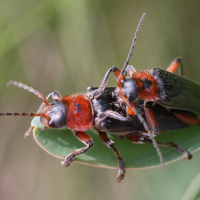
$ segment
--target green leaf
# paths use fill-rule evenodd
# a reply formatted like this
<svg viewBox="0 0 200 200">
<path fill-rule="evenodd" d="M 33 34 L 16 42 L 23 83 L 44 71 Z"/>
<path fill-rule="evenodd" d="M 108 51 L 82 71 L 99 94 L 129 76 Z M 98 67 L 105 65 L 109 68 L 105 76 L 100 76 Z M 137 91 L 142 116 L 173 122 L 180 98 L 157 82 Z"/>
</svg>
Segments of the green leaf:
<svg viewBox="0 0 200 200">
<path fill-rule="evenodd" d="M 200 173 L 198 173 L 198 174 L 190 184 L 182 198 L 182 200 L 189 200 L 187 199 L 196 200 L 200 200 L 200 188 L 199 190 L 200 186 Z"/>
<path fill-rule="evenodd" d="M 33 135 L 35 140 L 40 147 L 50 154 L 58 158 L 63 159 L 74 150 L 84 147 L 84 144 L 77 139 L 70 130 L 66 128 L 62 129 L 53 129 L 49 128 L 43 131 L 39 130 L 44 127 L 40 122 L 39 117 L 33 118 L 32 125 L 35 126 Z M 125 162 L 127 168 L 145 168 L 152 167 L 160 165 L 160 161 L 156 151 L 152 144 L 133 144 L 127 139 L 120 140 L 117 136 L 112 134 L 108 134 L 109 138 L 115 142 L 115 146 L 120 152 Z M 76 157 L 75 162 L 101 167 L 113 168 L 117 168 L 117 160 L 112 149 L 108 148 L 101 140 L 97 132 L 90 130 L 85 132 L 93 139 L 94 145 L 86 152 Z M 167 132 L 163 133 L 156 137 L 156 141 L 167 142 L 171 141 L 183 147 L 190 152 L 194 152 L 200 148 L 200 126 L 188 126 L 190 127 L 180 130 Z M 160 147 L 165 163 L 168 163 L 174 161 L 183 157 L 183 156 L 176 151 L 170 147 Z"/>
</svg>

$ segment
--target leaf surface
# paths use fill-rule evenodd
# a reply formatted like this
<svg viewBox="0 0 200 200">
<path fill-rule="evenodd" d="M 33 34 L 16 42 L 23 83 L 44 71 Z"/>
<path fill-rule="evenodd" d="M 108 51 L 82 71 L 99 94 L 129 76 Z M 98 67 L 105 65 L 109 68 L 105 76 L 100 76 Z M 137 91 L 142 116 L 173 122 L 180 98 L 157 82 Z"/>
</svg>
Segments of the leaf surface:
<svg viewBox="0 0 200 200">
<path fill-rule="evenodd" d="M 62 129 L 53 129 L 49 128 L 43 131 L 39 130 L 44 127 L 39 121 L 39 117 L 35 117 L 32 122 L 35 127 L 33 132 L 33 136 L 38 145 L 47 152 L 52 155 L 58 158 L 63 159 L 69 154 L 76 150 L 76 149 L 84 147 L 84 144 L 77 139 L 70 130 L 66 128 Z M 154 167 L 160 165 L 160 161 L 155 149 L 152 144 L 133 144 L 127 139 L 120 140 L 117 136 L 112 134 L 108 134 L 109 138 L 115 142 L 115 147 L 120 151 L 121 155 L 125 162 L 127 168 L 143 168 Z M 86 152 L 80 155 L 76 156 L 75 162 L 91 165 L 99 167 L 113 168 L 117 168 L 117 160 L 112 149 L 107 147 L 101 140 L 97 132 L 93 130 L 90 130 L 85 132 L 93 139 L 94 145 Z M 165 142 L 173 142 L 183 147 L 190 152 L 194 152 L 200 148 L 200 126 L 189 126 L 187 128 L 175 131 L 166 132 L 159 135 L 154 138 L 158 141 Z M 183 156 L 176 151 L 171 147 L 160 147 L 165 163 L 168 163 L 174 161 L 183 157 Z"/>
</svg>

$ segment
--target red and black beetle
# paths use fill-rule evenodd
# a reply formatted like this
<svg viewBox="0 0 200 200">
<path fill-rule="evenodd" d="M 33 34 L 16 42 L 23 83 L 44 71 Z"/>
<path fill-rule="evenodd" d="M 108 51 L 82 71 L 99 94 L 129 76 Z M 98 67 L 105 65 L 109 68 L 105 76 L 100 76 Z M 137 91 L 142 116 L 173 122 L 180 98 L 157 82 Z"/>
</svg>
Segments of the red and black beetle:
<svg viewBox="0 0 200 200">
<path fill-rule="evenodd" d="M 115 93 L 118 97 L 120 102 L 126 103 L 127 107 L 127 114 L 132 116 L 137 115 L 136 105 L 135 103 L 139 100 L 144 100 L 144 107 L 148 124 L 150 127 L 155 137 L 159 132 L 159 128 L 152 110 L 150 106 L 156 103 L 168 109 L 176 109 L 178 110 L 173 110 L 173 114 L 178 118 L 186 123 L 193 125 L 200 125 L 200 120 L 189 116 L 187 114 L 183 114 L 180 110 L 185 110 L 200 115 L 200 85 L 182 76 L 182 66 L 181 69 L 181 75 L 174 74 L 175 71 L 181 63 L 181 58 L 176 58 L 169 66 L 166 71 L 158 68 L 154 68 L 149 71 L 136 71 L 132 66 L 128 65 L 130 60 L 140 26 L 141 22 L 144 18 L 145 14 L 144 14 L 139 24 L 131 47 L 130 52 L 122 70 L 121 71 L 115 67 L 110 68 L 105 75 L 98 89 L 98 94 L 97 92 L 96 98 L 99 96 L 106 86 L 110 73 L 113 72 L 117 80 L 117 87 Z M 127 72 L 128 72 L 129 77 L 125 77 Z"/>
<path fill-rule="evenodd" d="M 43 102 L 36 113 L 0 113 L 0 115 L 11 115 L 34 116 L 40 116 L 40 121 L 45 127 L 43 130 L 47 128 L 56 128 L 68 127 L 80 141 L 84 143 L 86 146 L 80 149 L 75 150 L 65 158 L 66 159 L 60 163 L 67 168 L 77 155 L 81 154 L 88 150 L 93 144 L 92 138 L 85 133 L 86 130 L 93 129 L 97 131 L 102 140 L 108 147 L 113 149 L 117 158 L 119 169 L 117 179 L 119 182 L 125 177 L 125 164 L 119 152 L 114 145 L 114 142 L 107 137 L 107 132 L 114 134 L 122 138 L 126 138 L 135 143 L 144 143 L 148 142 L 152 143 L 152 141 L 149 137 L 143 125 L 139 120 L 137 116 L 132 116 L 131 118 L 127 118 L 126 104 L 120 102 L 115 92 L 116 88 L 106 88 L 98 99 L 92 98 L 91 97 L 96 91 L 97 88 L 89 87 L 87 92 L 83 94 L 79 94 L 67 95 L 63 97 L 56 91 L 52 92 L 45 98 L 42 94 L 30 87 L 15 81 L 10 81 L 7 85 L 14 85 L 20 87 L 33 93 L 39 97 L 42 98 Z M 177 118 L 160 105 L 156 104 L 152 108 L 161 131 L 175 130 L 187 127 L 188 125 Z M 192 155 L 182 147 L 171 142 L 166 143 L 162 142 L 157 142 L 159 146 L 169 147 L 173 147 L 175 150 L 184 155 L 184 158 L 188 160 L 192 158 Z M 143 100 L 136 103 L 136 108 L 139 113 L 141 113 L 142 117 L 146 120 L 144 110 Z M 29 130 L 25 134 L 26 139 L 31 134 L 34 127 L 30 126 Z M 48 103 L 48 100 L 51 95 L 53 99 L 53 103 Z M 189 112 L 185 112 L 194 118 L 197 116 Z"/>
<path fill-rule="evenodd" d="M 188 160 L 192 158 L 191 154 L 182 147 L 171 142 L 167 143 L 160 142 L 156 142 L 151 133 L 152 130 L 157 135 L 159 126 L 159 132 L 163 131 L 180 129 L 186 127 L 191 124 L 188 119 L 192 119 L 192 123 L 199 124 L 199 121 L 193 111 L 193 109 L 187 109 L 187 106 L 167 106 L 163 103 L 173 103 L 171 92 L 166 98 L 165 102 L 156 100 L 158 100 L 156 95 L 162 94 L 160 89 L 157 91 L 153 86 L 152 92 L 149 92 L 152 85 L 154 85 L 153 81 L 147 76 L 138 80 L 139 84 L 137 82 L 134 76 L 136 72 L 128 65 L 137 36 L 141 23 L 144 17 L 144 14 L 138 26 L 128 58 L 121 73 L 117 68 L 113 67 L 107 72 L 99 88 L 94 88 L 90 87 L 86 93 L 80 94 L 67 95 L 63 97 L 56 91 L 49 94 L 46 98 L 40 93 L 38 91 L 19 82 L 11 81 L 7 85 L 14 85 L 20 87 L 33 93 L 42 99 L 43 102 L 36 113 L 0 113 L 0 115 L 12 115 L 35 116 L 40 116 L 40 122 L 45 125 L 44 129 L 49 128 L 57 128 L 68 127 L 80 141 L 84 143 L 86 146 L 80 149 L 74 151 L 66 157 L 64 161 L 60 163 L 67 168 L 76 156 L 88 150 L 93 144 L 92 138 L 85 133 L 84 131 L 91 129 L 96 130 L 104 143 L 109 147 L 113 149 L 118 161 L 119 169 L 117 179 L 119 182 L 125 177 L 125 164 L 119 152 L 115 147 L 113 141 L 109 139 L 106 133 L 107 132 L 117 135 L 122 138 L 128 138 L 131 142 L 138 143 L 142 143 L 149 142 L 154 144 L 160 157 L 161 163 L 163 163 L 162 156 L 157 146 L 172 147 L 183 155 Z M 113 72 L 117 78 L 117 88 L 105 88 L 110 72 Z M 25 137 L 27 137 L 31 134 L 34 127 L 30 126 L 29 130 L 25 133 Z M 169 68 L 172 72 L 177 65 L 178 60 Z M 162 89 L 168 85 L 169 80 L 167 80 L 166 84 L 160 83 L 164 86 L 160 88 Z M 48 103 L 48 100 L 51 95 L 53 99 L 53 103 Z M 126 71 L 128 71 L 130 78 L 125 77 Z M 155 105 L 149 105 L 149 101 L 153 101 Z M 142 93 L 137 94 L 141 88 Z M 170 107 L 170 113 L 166 108 Z M 161 70 L 157 73 L 162 75 Z M 185 115 L 187 120 L 182 119 Z M 153 93 L 154 97 L 148 95 Z M 174 110 L 173 108 L 177 108 L 179 110 Z M 148 73 L 144 72 L 143 75 Z"/>
</svg>

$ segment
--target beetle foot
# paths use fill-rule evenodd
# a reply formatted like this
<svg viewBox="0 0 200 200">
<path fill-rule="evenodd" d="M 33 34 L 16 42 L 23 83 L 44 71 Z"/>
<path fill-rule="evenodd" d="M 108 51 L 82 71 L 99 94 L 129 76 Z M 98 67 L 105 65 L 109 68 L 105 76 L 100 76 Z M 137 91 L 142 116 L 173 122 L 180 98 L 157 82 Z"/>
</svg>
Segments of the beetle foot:
<svg viewBox="0 0 200 200">
<path fill-rule="evenodd" d="M 28 130 L 24 135 L 25 139 L 26 139 L 30 136 L 32 132 L 28 132 Z"/>
<path fill-rule="evenodd" d="M 31 125 L 24 135 L 24 136 L 27 140 L 28 136 L 30 136 L 32 134 L 33 130 L 35 127 Z"/>
<path fill-rule="evenodd" d="M 118 161 L 119 168 L 120 168 L 118 172 L 117 181 L 119 182 L 124 179 L 126 171 L 125 170 L 125 164 L 122 158 L 119 158 Z"/>
<path fill-rule="evenodd" d="M 67 156 L 64 161 L 61 161 L 61 165 L 65 166 L 66 167 L 70 166 L 70 165 L 73 161 L 75 157 L 73 154 L 71 154 Z"/>
<path fill-rule="evenodd" d="M 120 169 L 118 172 L 117 181 L 120 182 L 122 181 L 120 180 L 123 180 L 125 176 L 126 171 L 124 170 L 126 169 Z"/>
<path fill-rule="evenodd" d="M 191 157 L 193 157 L 191 153 L 187 151 L 184 151 L 183 154 L 185 160 L 189 160 L 193 158 Z"/>
</svg>

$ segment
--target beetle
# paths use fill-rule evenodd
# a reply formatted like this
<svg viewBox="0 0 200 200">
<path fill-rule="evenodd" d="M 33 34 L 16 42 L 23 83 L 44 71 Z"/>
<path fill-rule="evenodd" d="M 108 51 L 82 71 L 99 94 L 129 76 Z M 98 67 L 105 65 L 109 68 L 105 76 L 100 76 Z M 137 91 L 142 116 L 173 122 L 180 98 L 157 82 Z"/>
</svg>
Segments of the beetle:
<svg viewBox="0 0 200 200">
<path fill-rule="evenodd" d="M 45 126 L 41 131 L 47 128 L 54 128 L 56 129 L 64 127 L 68 127 L 80 141 L 86 145 L 85 147 L 76 150 L 67 156 L 61 163 L 63 166 L 68 167 L 73 161 L 76 156 L 85 152 L 93 145 L 92 138 L 85 133 L 86 130 L 93 129 L 97 131 L 101 139 L 108 147 L 113 149 L 117 159 L 119 169 L 117 179 L 119 182 L 125 177 L 125 164 L 119 152 L 115 146 L 113 141 L 109 139 L 106 133 L 108 132 L 116 135 L 122 138 L 127 138 L 134 143 L 145 143 L 147 142 L 152 143 L 152 141 L 149 137 L 143 125 L 136 116 L 127 119 L 127 115 L 126 104 L 119 101 L 118 97 L 115 93 L 116 88 L 106 88 L 98 99 L 90 98 L 95 92 L 97 88 L 89 87 L 86 93 L 80 94 L 67 95 L 63 97 L 56 91 L 52 92 L 46 97 L 31 87 L 16 81 L 11 81 L 7 84 L 20 87 L 33 93 L 42 99 L 43 102 L 36 113 L 0 113 L 0 115 L 16 115 L 29 116 L 40 116 L 40 121 Z M 187 124 L 177 118 L 170 112 L 163 107 L 157 104 L 155 104 L 152 108 L 161 131 L 175 130 L 184 128 L 188 126 Z M 162 142 L 157 142 L 159 146 L 172 147 L 177 151 L 182 154 L 186 160 L 190 160 L 193 156 L 182 147 L 171 142 L 166 143 Z M 143 101 L 137 101 L 136 107 L 138 112 L 145 118 Z M 29 129 L 25 134 L 26 139 L 31 133 L 34 127 L 31 125 Z M 195 114 L 185 111 L 179 111 L 196 118 Z M 48 103 L 49 97 L 53 97 L 53 103 Z"/>
<path fill-rule="evenodd" d="M 156 140 L 155 140 L 149 125 L 142 115 L 137 111 L 136 106 L 134 103 L 128 100 L 127 99 L 124 95 L 122 91 L 120 91 L 117 87 L 116 91 L 118 91 L 118 98 L 120 102 L 126 102 L 127 106 L 127 114 L 126 116 L 128 120 L 129 116 L 133 116 L 137 115 L 137 116 L 139 120 L 143 125 L 149 137 L 152 141 L 153 145 L 155 148 L 160 159 L 160 163 L 161 161 L 163 172 L 164 170 L 164 161 L 161 153 L 157 143 L 156 144 Z M 95 99 L 99 98 L 99 97 L 105 88 L 108 80 L 109 75 L 113 70 L 114 74 L 116 72 L 115 76 L 119 76 L 120 69 L 119 71 L 116 67 L 113 67 L 108 70 L 103 79 L 99 88 L 95 90 L 92 94 L 92 98 L 96 98 Z M 135 33 L 135 37 L 133 39 L 133 43 L 131 47 L 130 52 L 128 55 L 127 62 L 126 60 L 125 65 L 128 65 L 136 41 L 140 27 L 144 18 L 146 14 L 147 13 L 144 13 L 141 18 L 138 25 Z M 152 115 L 153 117 L 153 114 Z"/>
<path fill-rule="evenodd" d="M 145 15 L 144 14 L 139 23 L 127 61 L 125 62 L 125 66 L 121 73 L 115 66 L 107 72 L 99 88 L 94 88 L 90 87 L 86 93 L 80 94 L 67 95 L 63 97 L 56 91 L 52 92 L 46 97 L 31 87 L 16 81 L 11 81 L 7 84 L 20 87 L 33 93 L 43 100 L 43 102 L 36 113 L 0 113 L 0 115 L 40 116 L 40 120 L 44 127 L 41 131 L 47 128 L 56 128 L 68 127 L 80 141 L 84 143 L 86 146 L 80 149 L 75 150 L 64 159 L 61 163 L 63 166 L 67 167 L 72 163 L 76 156 L 87 151 L 93 144 L 92 138 L 84 132 L 92 128 L 98 132 L 101 139 L 108 147 L 112 148 L 117 158 L 119 169 L 117 179 L 119 182 L 125 177 L 125 164 L 119 152 L 115 147 L 113 141 L 109 139 L 106 133 L 107 132 L 117 135 L 121 138 L 126 138 L 135 143 L 142 143 L 149 142 L 153 144 L 157 151 L 162 164 L 164 165 L 163 158 L 158 146 L 171 147 L 184 155 L 184 158 L 188 160 L 192 158 L 191 154 L 182 147 L 171 142 L 166 143 L 160 142 L 156 142 L 151 132 L 152 127 L 150 123 L 150 128 L 146 121 L 150 121 L 147 112 L 148 110 L 154 120 L 157 124 L 157 128 L 159 125 L 160 130 L 157 129 L 157 134 L 162 131 L 169 130 L 176 130 L 188 126 L 188 121 L 177 119 L 181 117 L 174 117 L 173 113 L 179 113 L 179 116 L 187 116 L 187 119 L 198 120 L 193 112 L 185 111 L 181 108 L 177 110 L 172 109 L 168 110 L 165 107 L 157 105 L 151 105 L 144 99 L 139 99 L 135 102 L 132 84 L 135 80 L 131 77 L 122 79 L 127 83 L 123 84 L 127 87 L 123 88 L 121 84 L 116 88 L 105 88 L 109 75 L 113 71 L 120 83 L 124 81 L 119 77 L 125 77 L 126 69 L 128 65 L 141 23 Z M 34 128 L 32 125 L 25 134 L 26 139 L 30 135 Z M 52 103 L 47 103 L 50 96 L 54 99 Z M 149 82 L 145 80 L 145 86 L 149 84 Z M 129 69 L 129 74 L 132 72 Z"/>
<path fill-rule="evenodd" d="M 61 163 L 67 167 L 74 159 L 75 155 L 83 152 L 88 150 L 93 143 L 90 141 L 92 141 L 83 131 L 87 130 L 91 128 L 93 123 L 93 117 L 94 115 L 92 107 L 91 100 L 96 98 L 99 90 L 98 89 L 85 95 L 86 94 L 79 94 L 69 95 L 62 98 L 60 94 L 56 91 L 50 94 L 46 98 L 40 93 L 32 88 L 25 85 L 19 82 L 14 81 L 10 81 L 7 85 L 15 85 L 23 88 L 35 94 L 43 100 L 43 104 L 39 108 L 37 113 L 31 113 L 30 116 L 40 116 L 41 122 L 45 125 L 44 129 L 49 127 L 58 128 L 64 127 L 65 125 L 73 131 L 77 138 L 87 145 L 87 146 L 79 151 L 77 151 L 66 158 L 65 162 Z M 143 126 L 154 146 L 159 156 L 164 170 L 164 163 L 162 155 L 158 146 L 145 119 L 136 109 L 132 107 L 139 120 Z M 103 113 L 98 113 L 99 115 L 98 117 L 100 122 L 106 118 L 109 117 L 117 119 L 121 121 L 125 121 L 130 120 L 129 116 L 126 113 L 126 117 L 121 116 L 120 114 L 111 110 L 108 110 Z M 125 165 L 122 159 L 118 157 L 118 164 L 120 169 L 118 175 L 118 180 L 120 180 L 124 177 L 125 171 L 124 167 Z M 26 137 L 30 134 L 33 129 L 31 125 L 29 129 L 25 136 Z M 49 104 L 47 100 L 51 95 L 53 99 L 53 103 Z M 67 115 L 63 115 L 63 110 L 67 111 Z M 104 135 L 102 140 L 108 140 Z M 143 19 L 141 19 L 138 26 L 139 27 Z M 22 113 L 22 115 L 30 115 L 26 113 Z M 14 115 L 21 115 L 18 113 L 14 113 Z M 8 116 L 12 113 L 7 113 Z M 115 154 L 119 157 L 119 155 Z M 67 121 L 64 120 L 67 119 Z"/>
<path fill-rule="evenodd" d="M 132 116 L 137 115 L 136 104 L 138 100 L 144 100 L 144 107 L 147 121 L 154 135 L 155 136 L 159 134 L 159 126 L 156 120 L 153 112 L 151 106 L 156 103 L 164 107 L 169 110 L 172 109 L 177 109 L 172 112 L 175 116 L 186 123 L 193 125 L 200 125 L 200 121 L 196 118 L 191 117 L 178 111 L 181 110 L 185 110 L 200 115 L 200 85 L 184 77 L 182 71 L 181 58 L 176 58 L 169 66 L 166 71 L 158 68 L 154 68 L 149 71 L 136 71 L 134 67 L 129 64 L 130 59 L 134 48 L 141 23 L 144 18 L 145 14 L 143 14 L 137 29 L 126 61 L 121 71 L 115 67 L 111 67 L 106 73 L 98 89 L 97 90 L 95 98 L 99 97 L 106 86 L 110 73 L 113 72 L 117 80 L 117 87 L 115 93 L 118 97 L 120 102 L 126 103 L 127 107 L 127 114 Z M 173 74 L 180 65 L 181 75 Z M 128 73 L 129 77 L 126 77 L 126 73 Z"/>
</svg>

